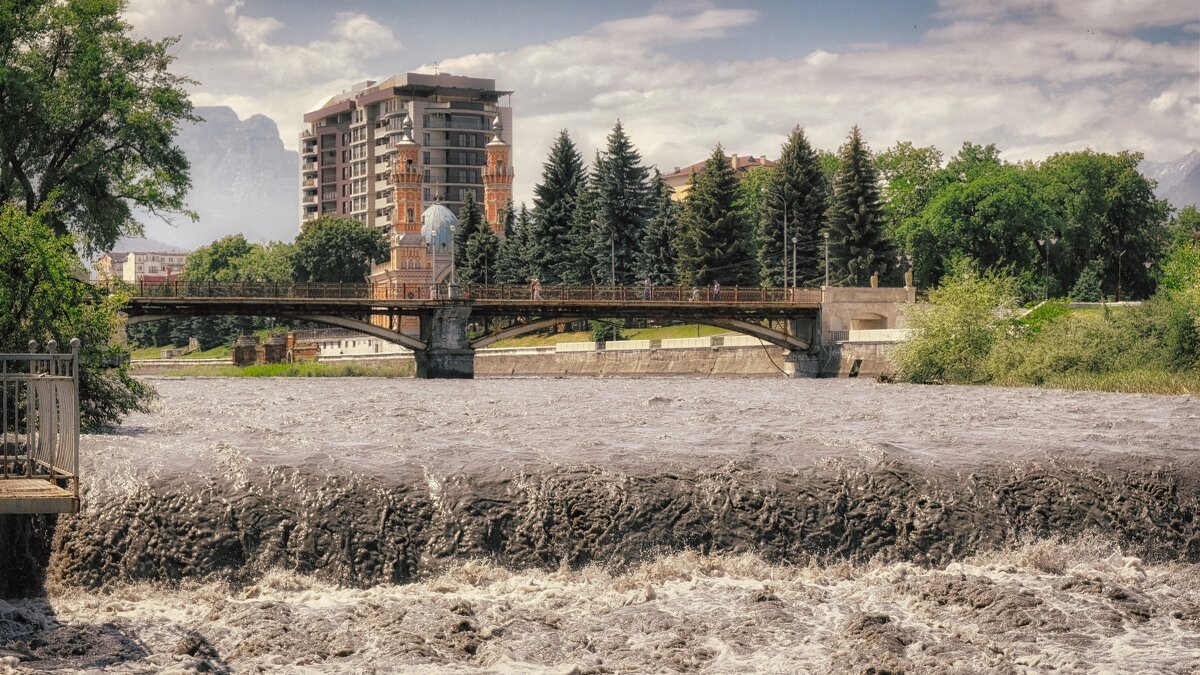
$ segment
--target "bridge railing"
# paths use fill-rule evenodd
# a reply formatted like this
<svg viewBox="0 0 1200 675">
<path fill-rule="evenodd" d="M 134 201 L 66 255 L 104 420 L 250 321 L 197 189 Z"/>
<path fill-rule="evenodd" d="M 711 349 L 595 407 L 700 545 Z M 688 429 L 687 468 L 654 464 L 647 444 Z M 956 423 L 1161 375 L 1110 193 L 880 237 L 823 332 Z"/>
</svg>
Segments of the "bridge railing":
<svg viewBox="0 0 1200 675">
<path fill-rule="evenodd" d="M 69 481 L 75 498 L 78 494 L 79 441 L 80 425 L 78 388 L 79 368 L 79 340 L 73 339 L 70 352 L 58 353 L 56 341 L 49 341 L 45 353 L 38 353 L 36 343 L 30 343 L 29 354 L 0 354 L 0 480 L 16 478 L 41 478 L 52 482 Z"/>
<path fill-rule="evenodd" d="M 813 288 L 724 287 L 718 290 L 710 286 L 682 286 L 542 285 L 536 288 L 528 284 L 463 284 L 360 283 L 209 282 L 205 281 L 172 280 L 138 283 L 128 290 L 139 298 L 187 299 L 239 298 L 314 299 L 437 300 L 442 299 L 565 302 L 616 302 L 623 303 L 706 302 L 760 304 L 815 304 L 821 302 L 822 290 Z"/>
</svg>

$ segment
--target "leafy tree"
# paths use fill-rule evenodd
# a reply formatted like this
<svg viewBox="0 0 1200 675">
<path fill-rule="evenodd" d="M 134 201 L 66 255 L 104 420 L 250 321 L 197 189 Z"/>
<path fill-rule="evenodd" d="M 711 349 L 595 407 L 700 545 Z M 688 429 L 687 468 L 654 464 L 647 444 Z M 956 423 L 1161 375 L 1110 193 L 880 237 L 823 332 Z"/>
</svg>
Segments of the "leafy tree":
<svg viewBox="0 0 1200 675">
<path fill-rule="evenodd" d="M 913 254 L 915 274 L 920 286 L 937 285 L 958 259 L 970 258 L 986 269 L 1009 269 L 1015 274 L 1030 272 L 1027 294 L 1041 296 L 1044 284 L 1045 248 L 1037 242 L 1056 228 L 1053 213 L 1041 195 L 1039 177 L 1034 173 L 1021 167 L 1005 166 L 989 172 L 977 172 L 969 182 L 950 182 L 942 188 L 918 217 L 904 220 L 896 231 L 902 247 Z M 1064 292 L 1067 286 L 1056 281 L 1049 286 L 1051 296 Z M 1050 261 L 1053 266 L 1061 264 L 1061 257 L 1052 251 Z"/>
<path fill-rule="evenodd" d="M 822 231 L 829 202 L 829 187 L 822 173 L 817 152 L 811 147 L 801 127 L 796 126 L 782 147 L 779 160 L 767 179 L 758 236 L 758 253 L 764 283 L 771 286 L 787 286 L 794 269 L 797 285 L 804 285 L 821 277 L 823 273 Z M 786 249 L 788 269 L 782 267 Z M 784 223 L 785 212 L 787 220 L 786 237 Z M 794 249 L 796 262 L 790 261 Z"/>
<path fill-rule="evenodd" d="M 118 313 L 126 298 L 119 292 L 110 295 L 107 290 L 86 282 L 86 272 L 78 262 L 71 237 L 57 234 L 52 223 L 61 222 L 60 217 L 50 216 L 44 208 L 27 215 L 22 209 L 9 204 L 0 206 L 0 308 L 0 353 L 22 353 L 28 351 L 28 342 L 34 340 L 43 348 L 50 339 L 57 341 L 60 351 L 68 351 L 71 338 L 80 338 L 80 403 L 81 425 L 86 431 L 117 423 L 130 412 L 143 411 L 154 393 L 150 387 L 130 377 L 125 366 L 110 367 L 106 364 L 121 363 L 125 350 L 111 343 L 111 337 L 122 328 Z"/>
<path fill-rule="evenodd" d="M 1172 249 L 1168 256 L 1162 261 L 1158 276 L 1158 285 L 1161 290 L 1172 291 L 1200 288 L 1200 239 L 1182 241 Z"/>
<path fill-rule="evenodd" d="M 615 268 L 615 283 L 622 285 L 634 284 L 637 280 L 636 260 L 645 224 L 650 214 L 650 187 L 648 183 L 649 169 L 641 164 L 641 157 L 618 120 L 608 137 L 605 152 L 597 157 L 591 184 L 594 196 L 594 213 L 593 276 L 598 279 L 610 279 Z"/>
<path fill-rule="evenodd" d="M 654 285 L 665 285 L 674 284 L 676 280 L 675 239 L 678 226 L 679 212 L 679 205 L 672 197 L 673 190 L 665 181 L 660 173 L 656 169 L 653 181 L 655 196 L 652 215 L 643 231 L 643 236 L 637 259 L 637 273 L 639 278 L 644 279 L 648 278 Z"/>
<path fill-rule="evenodd" d="M 956 155 L 949 160 L 944 170 L 943 181 L 948 182 L 968 183 L 983 174 L 999 169 L 1004 164 L 999 157 L 999 151 L 994 143 L 983 146 L 968 141 L 964 143 Z"/>
<path fill-rule="evenodd" d="M 840 166 L 840 159 L 836 154 L 826 150 L 819 150 L 817 153 L 817 159 L 819 167 L 827 185 L 833 186 L 834 178 Z"/>
<path fill-rule="evenodd" d="M 990 272 L 981 274 L 972 262 L 962 259 L 952 269 L 939 287 L 929 292 L 929 303 L 909 306 L 908 325 L 916 334 L 910 339 L 896 346 L 892 353 L 892 360 L 900 380 L 919 383 L 977 383 L 989 379 L 988 360 L 993 347 L 1013 326 L 1012 316 L 1017 306 L 1017 289 L 1015 279 Z"/>
<path fill-rule="evenodd" d="M 1148 297 L 1153 290 L 1153 281 L 1143 263 L 1161 257 L 1169 239 L 1168 221 L 1169 205 L 1153 195 L 1154 183 L 1139 173 L 1137 167 L 1142 158 L 1141 154 L 1126 152 L 1110 154 L 1086 150 L 1081 152 L 1059 153 L 1047 159 L 1037 168 L 1042 180 L 1044 199 L 1054 212 L 1048 222 L 1055 224 L 1060 239 L 1054 281 L 1061 284 L 1079 275 L 1085 262 L 1099 259 L 1103 265 L 1101 280 L 1106 295 L 1115 294 L 1119 275 L 1123 297 Z"/>
<path fill-rule="evenodd" d="M 322 216 L 306 224 L 296 239 L 293 257 L 293 272 L 296 281 L 307 282 L 363 283 L 370 272 L 371 265 L 384 262 L 389 254 L 389 246 L 382 231 L 355 220 L 334 217 Z"/>
<path fill-rule="evenodd" d="M 475 198 L 473 190 L 467 190 L 458 214 L 458 225 L 453 234 L 453 250 L 454 264 L 461 280 L 462 271 L 467 265 L 468 243 L 470 238 L 480 227 L 485 225 L 483 212 Z"/>
<path fill-rule="evenodd" d="M 481 219 L 477 219 L 465 245 L 465 256 L 463 264 L 458 270 L 459 282 L 465 284 L 487 284 L 496 282 L 500 251 L 500 240 L 488 224 Z"/>
<path fill-rule="evenodd" d="M 722 147 L 718 144 L 701 169 L 692 175 L 690 189 L 686 196 L 679 222 L 677 242 L 677 261 L 679 278 L 686 285 L 701 285 L 719 281 L 729 285 L 754 285 L 757 281 L 757 266 L 753 244 L 753 228 L 743 220 L 735 205 L 737 193 L 737 179 Z"/>
<path fill-rule="evenodd" d="M 568 245 L 575 205 L 581 186 L 587 179 L 582 157 L 564 128 L 560 133 L 550 150 L 549 155 L 543 166 L 542 180 L 534 188 L 533 230 L 529 242 L 529 256 L 532 266 L 531 273 L 545 283 L 557 283 L 562 279 L 554 269 L 554 265 Z"/>
<path fill-rule="evenodd" d="M 839 151 L 839 168 L 833 182 L 833 194 L 827 214 L 830 251 L 831 277 L 851 286 L 865 286 L 873 273 L 885 273 L 892 262 L 893 250 L 884 233 L 877 183 L 877 176 L 869 150 L 863 141 L 858 127 L 854 125 L 847 142 Z"/>
<path fill-rule="evenodd" d="M 875 163 L 880 175 L 884 198 L 883 213 L 889 235 L 893 237 L 896 230 L 903 221 L 919 216 L 940 186 L 942 153 L 934 146 L 918 147 L 905 140 L 877 155 Z"/>
<path fill-rule="evenodd" d="M 185 89 L 193 82 L 169 72 L 178 38 L 157 41 L 132 38 L 131 27 L 120 18 L 124 2 L 91 0 L 26 0 L 0 4 L 0 203 L 16 204 L 28 214 L 36 213 L 59 236 L 75 233 L 86 253 L 109 249 L 121 235 L 141 233 L 130 213 L 133 206 L 156 213 L 182 212 L 189 183 L 187 157 L 173 142 L 180 124 L 197 121 Z"/>
<path fill-rule="evenodd" d="M 1071 290 L 1070 295 L 1072 300 L 1080 302 L 1098 302 L 1104 299 L 1101 287 L 1101 273 L 1102 263 L 1098 260 L 1093 260 L 1086 265 Z"/>
<path fill-rule="evenodd" d="M 765 166 L 756 166 L 748 169 L 739 176 L 738 191 L 735 205 L 745 222 L 753 224 L 757 227 L 760 222 L 764 197 L 763 191 L 774 168 Z"/>
<path fill-rule="evenodd" d="M 188 255 L 182 274 L 183 278 L 194 281 L 207 281 L 222 282 L 245 281 L 239 273 L 239 262 L 251 254 L 252 246 L 241 233 L 221 238 L 208 245 L 200 247 Z"/>
</svg>

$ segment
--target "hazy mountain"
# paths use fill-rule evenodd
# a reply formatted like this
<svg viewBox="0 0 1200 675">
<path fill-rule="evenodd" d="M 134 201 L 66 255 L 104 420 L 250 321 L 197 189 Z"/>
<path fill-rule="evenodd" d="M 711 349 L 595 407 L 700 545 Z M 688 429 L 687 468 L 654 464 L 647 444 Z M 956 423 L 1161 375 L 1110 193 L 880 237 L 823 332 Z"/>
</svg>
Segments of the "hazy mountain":
<svg viewBox="0 0 1200 675">
<path fill-rule="evenodd" d="M 1200 151 L 1194 150 L 1176 160 L 1164 162 L 1154 162 L 1144 161 L 1140 167 L 1143 174 L 1157 181 L 1156 195 L 1161 198 L 1166 199 L 1178 209 L 1188 205 L 1200 204 Z"/>
<path fill-rule="evenodd" d="M 298 230 L 298 154 L 284 148 L 276 123 L 268 117 L 256 114 L 242 121 L 230 107 L 196 107 L 203 121 L 183 128 L 176 139 L 190 161 L 193 186 L 187 198 L 188 207 L 200 214 L 196 223 L 180 216 L 170 225 L 146 213 L 138 218 L 146 227 L 146 236 L 176 246 L 193 249 L 227 234 L 242 233 L 252 241 L 293 240 Z"/>
</svg>

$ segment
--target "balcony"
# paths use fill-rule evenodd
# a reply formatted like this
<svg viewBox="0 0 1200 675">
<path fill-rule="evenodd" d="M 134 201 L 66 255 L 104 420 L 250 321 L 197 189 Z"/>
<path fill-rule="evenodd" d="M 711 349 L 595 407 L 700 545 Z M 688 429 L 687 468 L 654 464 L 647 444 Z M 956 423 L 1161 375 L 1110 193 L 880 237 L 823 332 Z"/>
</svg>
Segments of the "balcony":
<svg viewBox="0 0 1200 675">
<path fill-rule="evenodd" d="M 314 205 L 318 202 L 315 194 L 311 195 L 305 195 L 302 200 L 302 204 L 307 205 Z"/>
<path fill-rule="evenodd" d="M 304 172 L 317 172 L 317 166 L 316 162 L 307 162 L 301 165 Z"/>
<path fill-rule="evenodd" d="M 317 183 L 316 178 L 305 178 L 302 183 L 303 187 L 308 188 L 312 187 L 316 187 Z"/>
<path fill-rule="evenodd" d="M 428 124 L 424 124 L 424 128 L 435 129 L 442 128 L 472 130 L 482 131 L 487 130 L 484 125 L 482 119 L 474 120 L 453 120 L 447 121 L 443 119 L 431 118 Z"/>
</svg>

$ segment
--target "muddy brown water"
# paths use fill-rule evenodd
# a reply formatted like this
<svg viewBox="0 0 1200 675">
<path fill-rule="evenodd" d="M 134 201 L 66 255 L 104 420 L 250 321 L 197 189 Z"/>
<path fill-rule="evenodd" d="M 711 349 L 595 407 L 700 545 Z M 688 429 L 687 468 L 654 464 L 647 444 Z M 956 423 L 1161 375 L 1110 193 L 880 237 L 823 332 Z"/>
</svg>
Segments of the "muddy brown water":
<svg viewBox="0 0 1200 675">
<path fill-rule="evenodd" d="M 45 599 L 0 601 L 0 668 L 110 671 L 345 672 L 747 672 L 1109 672 L 1190 673 L 1200 666 L 1200 401 L 1190 398 L 962 387 L 914 387 L 842 380 L 580 379 L 493 379 L 454 382 L 346 379 L 159 379 L 155 413 L 131 417 L 118 433 L 83 439 L 86 511 L 58 522 Z"/>
</svg>

